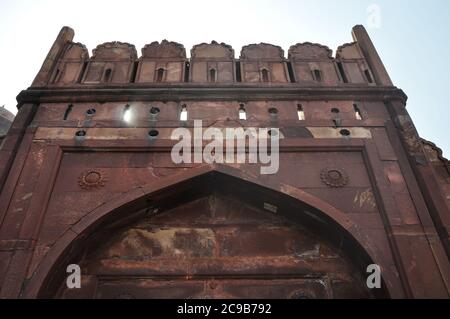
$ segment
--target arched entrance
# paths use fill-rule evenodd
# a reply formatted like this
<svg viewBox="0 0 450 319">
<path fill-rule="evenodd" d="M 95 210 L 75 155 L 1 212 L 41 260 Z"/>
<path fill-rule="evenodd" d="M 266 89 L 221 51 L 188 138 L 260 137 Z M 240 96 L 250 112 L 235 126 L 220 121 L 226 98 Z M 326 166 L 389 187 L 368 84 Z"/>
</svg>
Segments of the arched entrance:
<svg viewBox="0 0 450 319">
<path fill-rule="evenodd" d="M 354 230 L 340 214 L 329 209 L 326 213 L 308 203 L 308 196 L 302 201 L 289 194 L 279 191 L 233 176 L 236 172 L 199 169 L 187 177 L 167 181 L 165 185 L 153 186 L 141 190 L 119 205 L 110 204 L 113 209 L 107 214 L 107 207 L 93 213 L 73 229 L 74 234 L 66 234 L 72 241 L 55 249 L 41 265 L 34 280 L 29 285 L 30 295 L 35 288 L 39 297 L 77 298 L 316 298 L 359 298 L 388 297 L 384 290 L 370 291 L 365 284 L 365 270 L 371 259 L 350 232 Z M 82 289 L 69 291 L 65 286 L 66 266 L 73 263 L 81 265 L 83 276 Z"/>
</svg>

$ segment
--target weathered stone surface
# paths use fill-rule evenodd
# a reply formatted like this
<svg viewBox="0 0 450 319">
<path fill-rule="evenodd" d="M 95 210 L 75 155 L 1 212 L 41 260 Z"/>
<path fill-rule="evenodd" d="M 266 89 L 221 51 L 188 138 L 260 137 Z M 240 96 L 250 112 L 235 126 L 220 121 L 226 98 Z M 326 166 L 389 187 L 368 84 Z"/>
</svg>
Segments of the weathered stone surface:
<svg viewBox="0 0 450 319">
<path fill-rule="evenodd" d="M 230 45 L 214 42 L 195 45 L 188 60 L 183 45 L 165 40 L 145 45 L 139 58 L 133 44 L 110 42 L 98 46 L 90 57 L 84 45 L 73 42 L 73 31 L 68 27 L 62 29 L 32 87 L 18 94 L 19 112 L 0 148 L 0 297 L 7 298 L 360 298 L 449 298 L 450 281 L 450 230 L 448 162 L 434 145 L 420 139 L 405 108 L 407 96 L 393 85 L 364 28 L 354 27 L 355 42 L 338 47 L 335 58 L 326 46 L 303 42 L 290 47 L 287 59 L 280 47 L 263 43 L 244 46 L 238 59 Z M 215 127 L 222 134 L 229 128 L 265 128 L 280 129 L 279 169 L 274 175 L 261 175 L 262 163 L 175 163 L 172 158 L 173 130 L 181 127 L 194 134 L 194 120 L 202 120 L 203 128 Z M 64 285 L 67 264 L 81 264 L 83 271 L 81 291 L 67 290 Z M 382 271 L 382 289 L 368 290 L 365 284 L 367 265 L 378 264 Z M 187 121 L 180 119 L 181 111 L 187 112 Z M 209 141 L 199 144 L 202 152 Z"/>
</svg>

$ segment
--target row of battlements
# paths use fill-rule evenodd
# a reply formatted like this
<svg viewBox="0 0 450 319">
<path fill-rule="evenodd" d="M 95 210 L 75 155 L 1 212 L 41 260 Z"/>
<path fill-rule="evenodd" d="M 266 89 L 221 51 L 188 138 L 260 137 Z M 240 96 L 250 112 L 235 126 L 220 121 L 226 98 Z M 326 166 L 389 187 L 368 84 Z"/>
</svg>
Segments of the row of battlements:
<svg viewBox="0 0 450 319">
<path fill-rule="evenodd" d="M 101 44 L 96 47 L 93 51 L 92 57 L 90 57 L 88 49 L 82 43 L 69 42 L 65 48 L 63 53 L 62 60 L 75 61 L 90 59 L 94 61 L 134 61 L 138 59 L 137 50 L 133 44 L 115 41 Z M 161 43 L 156 41 L 146 45 L 141 49 L 142 54 L 139 59 L 187 60 L 186 50 L 182 44 L 175 42 L 164 40 Z M 230 45 L 213 41 L 210 43 L 202 43 L 194 46 L 191 50 L 191 60 L 208 59 L 208 60 L 233 61 L 235 58 L 235 51 Z M 305 42 L 291 46 L 288 52 L 288 60 L 324 61 L 333 59 L 332 50 L 325 46 L 320 44 Z M 242 48 L 239 59 L 242 60 L 258 60 L 281 61 L 286 60 L 284 51 L 281 47 L 271 44 L 263 43 L 246 45 Z M 365 59 L 354 41 L 339 47 L 336 53 L 336 59 Z"/>
<path fill-rule="evenodd" d="M 385 85 L 373 71 L 358 41 L 338 47 L 334 58 L 331 50 L 326 46 L 310 42 L 298 43 L 289 48 L 287 58 L 282 47 L 265 43 L 247 45 L 242 48 L 239 59 L 235 59 L 235 51 L 230 45 L 214 41 L 193 46 L 189 59 L 182 44 L 165 40 L 148 44 L 142 48 L 140 58 L 134 45 L 122 42 L 108 42 L 97 46 L 90 55 L 86 47 L 80 43 L 73 42 L 73 30 L 65 27 L 61 32 L 45 63 L 32 86 L 68 86 L 88 84 L 167 83 L 191 82 L 198 83 L 297 83 L 309 85 L 316 84 L 333 86 L 342 84 Z"/>
</svg>

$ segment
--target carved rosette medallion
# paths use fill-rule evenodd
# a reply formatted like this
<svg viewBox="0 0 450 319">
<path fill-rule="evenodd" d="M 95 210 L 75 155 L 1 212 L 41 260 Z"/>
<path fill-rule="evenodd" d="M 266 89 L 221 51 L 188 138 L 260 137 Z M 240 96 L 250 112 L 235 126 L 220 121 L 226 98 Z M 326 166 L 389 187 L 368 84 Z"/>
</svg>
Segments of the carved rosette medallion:
<svg viewBox="0 0 450 319">
<path fill-rule="evenodd" d="M 104 186 L 106 182 L 107 181 L 105 172 L 101 170 L 95 169 L 90 169 L 92 170 L 87 170 L 82 173 L 79 177 L 78 182 L 79 186 L 83 189 L 88 190 L 95 188 L 99 188 Z"/>
<path fill-rule="evenodd" d="M 326 168 L 321 171 L 321 179 L 323 183 L 330 187 L 335 188 L 340 188 L 345 186 L 348 184 L 349 180 L 348 174 L 343 169 L 333 168 Z"/>
</svg>

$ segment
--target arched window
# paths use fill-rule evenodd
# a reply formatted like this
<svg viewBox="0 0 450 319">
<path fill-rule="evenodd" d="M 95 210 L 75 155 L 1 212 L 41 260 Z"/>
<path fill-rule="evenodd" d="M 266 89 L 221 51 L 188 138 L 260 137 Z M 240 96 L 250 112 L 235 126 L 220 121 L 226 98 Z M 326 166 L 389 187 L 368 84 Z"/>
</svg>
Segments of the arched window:
<svg viewBox="0 0 450 319">
<path fill-rule="evenodd" d="M 304 111 L 303 106 L 302 104 L 298 104 L 297 106 L 297 110 L 298 118 L 300 121 L 304 121 L 305 119 L 305 115 Z"/>
<path fill-rule="evenodd" d="M 164 77 L 164 70 L 163 68 L 159 68 L 157 71 L 156 83 L 157 82 L 162 82 Z"/>
<path fill-rule="evenodd" d="M 319 69 L 315 69 L 313 72 L 314 79 L 318 82 L 322 82 L 322 73 Z"/>
<path fill-rule="evenodd" d="M 355 113 L 355 116 L 357 120 L 362 120 L 362 115 L 360 110 L 357 104 L 353 104 Z"/>
<path fill-rule="evenodd" d="M 209 81 L 212 82 L 216 82 L 216 78 L 217 74 L 216 70 L 213 67 L 211 70 L 210 68 L 209 75 Z"/>
<path fill-rule="evenodd" d="M 132 114 L 130 109 L 130 105 L 128 104 L 127 103 L 124 107 L 123 112 L 123 120 L 126 122 L 130 122 L 132 117 Z"/>
<path fill-rule="evenodd" d="M 263 69 L 261 70 L 262 78 L 262 82 L 269 82 L 269 73 L 267 69 Z"/>
<path fill-rule="evenodd" d="M 180 121 L 187 121 L 188 117 L 187 105 L 186 107 L 186 105 L 182 105 L 181 111 L 180 114 Z"/>
<path fill-rule="evenodd" d="M 245 107 L 245 105 L 244 104 L 240 104 L 239 113 L 239 119 L 242 120 L 247 120 L 246 112 Z"/>
<path fill-rule="evenodd" d="M 109 68 L 105 71 L 104 78 L 104 82 L 108 83 L 109 82 L 111 81 L 112 70 Z"/>
</svg>

